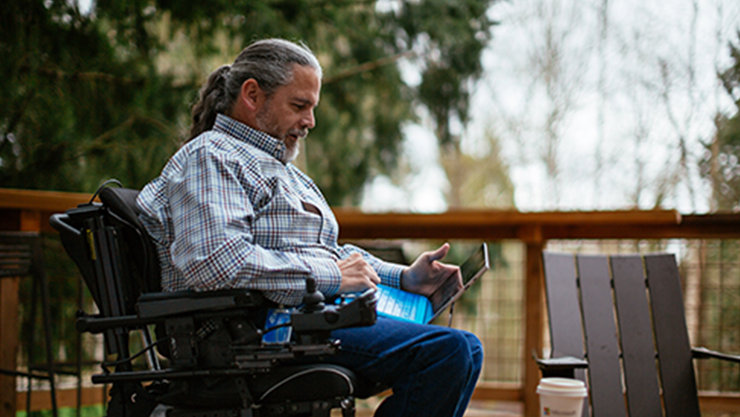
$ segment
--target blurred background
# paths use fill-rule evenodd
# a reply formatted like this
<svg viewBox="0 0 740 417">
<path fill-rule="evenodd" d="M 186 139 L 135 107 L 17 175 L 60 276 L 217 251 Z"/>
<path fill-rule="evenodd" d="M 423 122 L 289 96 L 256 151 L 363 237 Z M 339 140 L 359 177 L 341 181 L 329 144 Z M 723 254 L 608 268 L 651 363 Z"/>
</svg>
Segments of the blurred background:
<svg viewBox="0 0 740 417">
<path fill-rule="evenodd" d="M 0 10 L 0 187 L 92 193 L 105 179 L 118 178 L 126 187 L 139 188 L 155 177 L 186 137 L 191 106 L 209 73 L 229 62 L 251 41 L 271 36 L 306 42 L 324 65 L 324 77 L 316 127 L 308 136 L 296 164 L 314 179 L 334 207 L 352 207 L 368 212 L 434 213 L 464 208 L 540 211 L 677 209 L 680 213 L 739 212 L 740 203 L 740 3 L 735 0 L 516 0 L 212 0 L 6 0 Z M 740 353 L 740 244 L 735 240 L 664 238 L 647 240 L 550 240 L 546 249 L 580 252 L 633 252 L 668 251 L 676 254 L 681 265 L 692 341 Z M 487 346 L 483 381 L 516 386 L 522 382 L 524 323 L 524 247 L 519 240 L 489 242 L 494 266 L 456 312 L 456 325 L 475 331 Z M 90 305 L 57 241 L 50 235 L 44 241 L 52 291 L 55 349 L 61 363 L 81 354 L 87 359 L 102 355 L 100 343 L 93 337 L 79 345 L 72 318 L 79 305 Z M 740 391 L 740 373 L 736 368 L 708 368 L 700 372 L 700 389 Z M 441 241 L 417 240 L 356 242 L 377 250 L 399 249 L 408 260 Z M 448 262 L 459 262 L 477 242 L 455 241 Z M 521 404 L 497 407 L 501 413 L 521 414 Z M 30 298 L 30 282 L 21 282 L 21 301 Z M 100 407 L 87 408 L 86 415 L 100 415 Z M 21 302 L 21 320 L 29 316 Z"/>
<path fill-rule="evenodd" d="M 189 124 L 189 109 L 208 73 L 229 62 L 252 40 L 276 36 L 305 42 L 315 51 L 326 71 L 316 125 L 297 164 L 315 179 L 333 205 L 354 205 L 370 211 L 442 211 L 450 207 L 490 207 L 526 210 L 670 207 L 689 213 L 739 208 L 738 128 L 740 4 L 730 0 L 624 1 L 366 0 L 162 1 L 10 0 L 2 10 L 0 133 L 0 185 L 11 187 L 92 192 L 105 178 L 118 177 L 128 186 L 139 187 L 155 177 L 182 140 Z"/>
</svg>

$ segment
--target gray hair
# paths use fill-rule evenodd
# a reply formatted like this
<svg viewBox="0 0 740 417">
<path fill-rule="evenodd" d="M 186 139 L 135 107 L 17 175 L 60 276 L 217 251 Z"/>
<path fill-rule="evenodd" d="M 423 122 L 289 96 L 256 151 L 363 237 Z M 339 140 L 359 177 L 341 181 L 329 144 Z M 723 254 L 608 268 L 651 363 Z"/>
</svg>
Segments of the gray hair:
<svg viewBox="0 0 740 417">
<path fill-rule="evenodd" d="M 271 96 L 278 87 L 289 84 L 293 79 L 293 66 L 297 64 L 303 66 L 309 66 L 315 69 L 320 80 L 322 75 L 322 69 L 317 59 L 311 50 L 303 43 L 296 43 L 281 39 L 265 39 L 253 43 L 245 48 L 237 57 L 232 65 L 224 65 L 213 72 L 199 92 L 199 99 L 192 109 L 192 123 L 189 140 L 194 138 L 203 132 L 212 129 L 217 113 L 228 113 L 239 94 L 242 84 L 250 78 L 255 79 L 267 96 Z"/>
</svg>

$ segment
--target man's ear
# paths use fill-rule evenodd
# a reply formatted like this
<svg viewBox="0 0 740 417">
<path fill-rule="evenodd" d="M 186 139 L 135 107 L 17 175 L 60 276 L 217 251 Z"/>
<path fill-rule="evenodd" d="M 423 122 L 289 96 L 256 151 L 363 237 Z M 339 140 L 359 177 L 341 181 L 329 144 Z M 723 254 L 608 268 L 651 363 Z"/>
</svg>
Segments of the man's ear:
<svg viewBox="0 0 740 417">
<path fill-rule="evenodd" d="M 239 99 L 246 108 L 253 112 L 257 111 L 261 106 L 264 100 L 264 93 L 255 79 L 250 78 L 244 81 L 241 87 Z"/>
</svg>

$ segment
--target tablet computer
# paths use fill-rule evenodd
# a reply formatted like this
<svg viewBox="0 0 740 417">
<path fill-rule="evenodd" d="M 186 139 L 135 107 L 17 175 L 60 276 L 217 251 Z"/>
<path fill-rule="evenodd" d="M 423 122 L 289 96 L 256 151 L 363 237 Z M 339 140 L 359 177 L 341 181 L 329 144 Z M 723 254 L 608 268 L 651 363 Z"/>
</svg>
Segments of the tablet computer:
<svg viewBox="0 0 740 417">
<path fill-rule="evenodd" d="M 460 265 L 461 279 L 460 281 L 450 279 L 441 286 L 429 297 L 404 291 L 398 288 L 389 287 L 384 285 L 378 285 L 378 298 L 377 311 L 379 315 L 398 318 L 419 323 L 429 323 L 437 317 L 458 299 L 490 268 L 490 264 L 487 246 L 484 242 Z"/>
</svg>

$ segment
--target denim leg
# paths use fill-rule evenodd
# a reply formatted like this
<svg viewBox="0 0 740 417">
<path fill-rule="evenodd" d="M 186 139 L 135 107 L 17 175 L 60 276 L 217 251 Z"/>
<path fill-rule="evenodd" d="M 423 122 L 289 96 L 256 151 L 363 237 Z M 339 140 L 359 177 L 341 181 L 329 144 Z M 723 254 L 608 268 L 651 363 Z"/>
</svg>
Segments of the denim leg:
<svg viewBox="0 0 740 417">
<path fill-rule="evenodd" d="M 393 392 L 376 410 L 375 417 L 397 416 L 450 417 L 463 415 L 473 391 L 481 368 L 482 358 L 482 346 L 474 335 L 465 331 L 432 325 L 423 325 L 382 317 L 372 326 L 343 329 L 333 332 L 332 336 L 341 340 L 340 352 L 327 361 L 351 368 L 360 378 L 392 388 Z"/>
<path fill-rule="evenodd" d="M 472 368 L 466 383 L 466 388 L 460 400 L 467 399 L 464 401 L 460 401 L 454 415 L 462 417 L 467 407 L 469 401 L 472 396 L 474 390 L 482 367 L 483 357 L 483 348 L 481 343 L 475 335 L 471 333 L 465 332 L 464 334 L 466 337 L 469 345 Z"/>
</svg>

